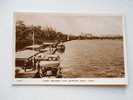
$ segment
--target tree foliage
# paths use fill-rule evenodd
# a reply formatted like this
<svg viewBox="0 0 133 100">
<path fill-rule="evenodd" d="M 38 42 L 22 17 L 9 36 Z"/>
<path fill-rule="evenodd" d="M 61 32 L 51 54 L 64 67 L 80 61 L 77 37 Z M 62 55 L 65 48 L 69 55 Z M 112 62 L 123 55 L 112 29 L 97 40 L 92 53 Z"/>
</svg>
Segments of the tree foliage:
<svg viewBox="0 0 133 100">
<path fill-rule="evenodd" d="M 23 21 L 17 21 L 16 24 L 16 51 L 22 49 L 26 46 L 31 45 L 34 43 L 35 44 L 42 44 L 44 42 L 54 42 L 63 41 L 63 42 L 67 41 L 67 39 L 68 35 L 64 34 L 61 32 L 56 31 L 56 30 L 51 27 L 45 27 L 45 28 L 38 25 L 39 26 L 32 26 L 34 25 L 29 26 L 25 25 Z M 90 33 L 80 33 L 82 34 L 77 36 L 73 35 L 69 35 L 69 40 L 74 40 L 78 39 L 80 40 L 91 39 L 89 40 L 96 39 L 102 39 L 100 40 L 105 39 L 123 39 L 123 37 L 118 35 L 119 36 L 95 36 Z"/>
<path fill-rule="evenodd" d="M 49 42 L 62 41 L 66 41 L 67 37 L 68 36 L 62 33 L 63 32 L 58 32 L 51 27 L 42 28 L 41 26 L 36 26 L 30 25 L 32 26 L 26 26 L 23 21 L 17 21 L 16 24 L 16 50 L 23 49 L 25 46 L 32 45 L 34 41 L 35 44 L 42 44 L 44 42 Z"/>
</svg>

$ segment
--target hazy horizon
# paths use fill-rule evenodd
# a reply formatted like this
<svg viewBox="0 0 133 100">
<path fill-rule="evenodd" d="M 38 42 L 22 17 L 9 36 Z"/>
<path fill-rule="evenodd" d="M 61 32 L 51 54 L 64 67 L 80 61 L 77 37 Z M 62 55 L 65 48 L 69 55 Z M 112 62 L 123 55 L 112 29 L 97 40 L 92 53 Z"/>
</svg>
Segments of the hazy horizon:
<svg viewBox="0 0 133 100">
<path fill-rule="evenodd" d="M 21 20 L 24 21 L 24 24 L 29 25 L 38 25 L 42 27 L 51 27 L 57 31 L 59 32 L 63 32 L 64 34 L 79 35 L 82 33 L 91 33 L 93 35 L 99 35 L 97 36 L 106 35 L 104 36 L 111 35 L 121 35 L 123 34 L 122 27 L 123 29 L 122 16 L 103 16 L 85 15 L 79 15 L 55 14 L 36 13 L 15 13 L 15 20 L 17 21 Z"/>
</svg>

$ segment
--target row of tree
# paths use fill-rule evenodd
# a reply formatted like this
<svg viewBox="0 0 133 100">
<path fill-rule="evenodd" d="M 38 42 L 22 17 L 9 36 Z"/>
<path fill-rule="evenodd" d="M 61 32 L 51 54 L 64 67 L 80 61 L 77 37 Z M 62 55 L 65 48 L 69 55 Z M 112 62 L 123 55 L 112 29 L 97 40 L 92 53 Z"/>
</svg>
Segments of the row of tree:
<svg viewBox="0 0 133 100">
<path fill-rule="evenodd" d="M 42 44 L 44 42 L 51 42 L 64 41 L 62 42 L 68 41 L 68 35 L 61 33 L 63 32 L 58 32 L 54 29 L 51 27 L 42 28 L 41 26 L 32 26 L 34 25 L 29 26 L 25 25 L 23 21 L 17 21 L 16 24 L 16 50 L 19 50 L 24 48 L 25 46 L 32 45 L 34 41 L 34 44 Z M 115 37 L 111 36 L 113 37 L 109 36 L 110 37 L 104 36 L 105 37 L 94 36 L 91 34 L 87 35 L 83 35 L 85 36 L 81 35 L 77 36 L 73 35 L 69 35 L 69 40 L 73 40 L 80 39 L 78 40 L 89 39 L 122 39 L 122 36 L 113 36 Z"/>
<path fill-rule="evenodd" d="M 106 39 L 113 39 L 111 40 L 118 39 L 123 39 L 123 37 L 119 35 L 117 36 L 90 36 L 92 37 L 82 36 L 81 35 L 77 37 L 79 38 L 77 39 L 83 40 L 88 39 L 92 40 L 93 39 L 99 39 L 101 40 Z"/>
<path fill-rule="evenodd" d="M 32 45 L 34 41 L 35 44 L 41 44 L 46 41 L 47 42 L 51 42 L 60 41 L 58 40 L 66 41 L 67 39 L 67 35 L 62 33 L 63 32 L 58 32 L 52 28 L 50 27 L 48 27 L 44 29 L 43 30 L 41 26 L 26 26 L 23 21 L 17 21 L 16 24 L 16 50 L 23 49 L 25 46 Z"/>
</svg>

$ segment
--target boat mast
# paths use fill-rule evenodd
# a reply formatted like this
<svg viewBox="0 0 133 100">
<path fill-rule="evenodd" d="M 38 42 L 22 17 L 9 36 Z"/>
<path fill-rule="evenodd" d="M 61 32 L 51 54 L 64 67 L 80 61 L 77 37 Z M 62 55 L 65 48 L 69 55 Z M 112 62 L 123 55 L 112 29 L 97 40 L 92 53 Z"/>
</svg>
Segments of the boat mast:
<svg viewBox="0 0 133 100">
<path fill-rule="evenodd" d="M 69 41 L 69 35 L 67 35 L 67 41 Z"/>
</svg>

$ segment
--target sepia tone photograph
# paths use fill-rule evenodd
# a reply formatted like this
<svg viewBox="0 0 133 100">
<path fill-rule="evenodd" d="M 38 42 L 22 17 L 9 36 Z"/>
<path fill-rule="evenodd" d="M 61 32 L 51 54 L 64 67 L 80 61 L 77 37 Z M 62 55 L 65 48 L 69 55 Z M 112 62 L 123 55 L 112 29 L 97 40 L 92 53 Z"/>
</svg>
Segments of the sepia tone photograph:
<svg viewBox="0 0 133 100">
<path fill-rule="evenodd" d="M 14 77 L 16 79 L 60 79 L 58 80 L 67 79 L 85 79 L 96 78 L 100 79 L 125 78 L 126 73 L 125 68 L 124 40 L 123 21 L 123 16 L 117 15 L 118 16 L 108 15 L 104 15 L 70 14 L 46 13 L 24 12 L 18 12 L 14 13 L 15 47 L 15 54 Z"/>
</svg>

